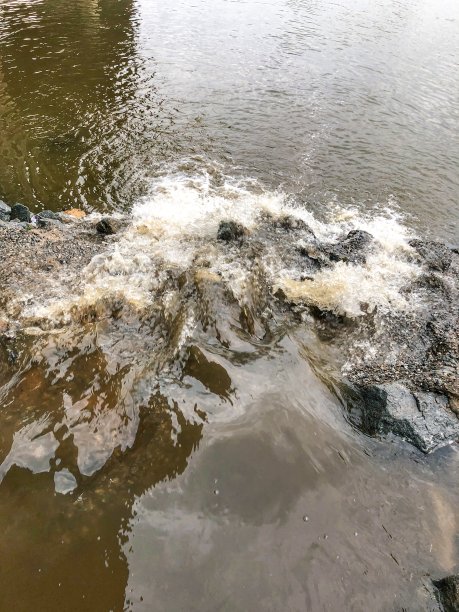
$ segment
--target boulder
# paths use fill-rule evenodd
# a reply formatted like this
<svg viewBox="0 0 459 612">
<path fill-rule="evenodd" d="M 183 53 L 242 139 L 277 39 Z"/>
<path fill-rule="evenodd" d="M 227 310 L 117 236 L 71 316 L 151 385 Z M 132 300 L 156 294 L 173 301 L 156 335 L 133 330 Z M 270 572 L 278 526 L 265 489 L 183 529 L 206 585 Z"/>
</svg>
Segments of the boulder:
<svg viewBox="0 0 459 612">
<path fill-rule="evenodd" d="M 452 249 L 448 248 L 445 244 L 431 241 L 424 241 L 417 239 L 409 241 L 409 245 L 416 250 L 421 259 L 428 269 L 441 272 L 446 272 L 450 267 L 452 260 Z"/>
<path fill-rule="evenodd" d="M 59 215 L 52 211 L 48 210 L 44 210 L 39 213 L 35 216 L 36 223 L 40 228 L 45 229 L 49 229 L 53 227 L 58 227 L 61 225 L 61 221 Z"/>
<path fill-rule="evenodd" d="M 444 612 L 459 612 L 459 575 L 452 575 L 432 582 L 437 590 L 438 599 L 442 606 L 443 606 Z"/>
<path fill-rule="evenodd" d="M 297 231 L 306 232 L 310 238 L 315 239 L 314 233 L 308 225 L 302 219 L 286 214 L 278 218 L 275 223 L 276 226 L 286 231 Z"/>
<path fill-rule="evenodd" d="M 20 204 L 15 204 L 11 209 L 10 220 L 17 220 L 22 222 L 31 223 L 31 215 L 30 211 L 27 206 Z"/>
<path fill-rule="evenodd" d="M 98 233 L 104 235 L 112 235 L 116 233 L 119 229 L 120 225 L 116 220 L 108 218 L 102 218 L 95 226 Z"/>
<path fill-rule="evenodd" d="M 223 241 L 228 242 L 232 241 L 239 240 L 244 236 L 245 230 L 243 226 L 233 221 L 222 221 L 219 226 L 217 234 L 217 239 Z"/>
<path fill-rule="evenodd" d="M 401 437 L 412 444 L 426 454 L 459 439 L 459 419 L 449 410 L 447 398 L 441 394 L 418 391 L 412 392 L 404 384 L 397 382 L 374 385 L 360 385 L 355 388 L 357 393 L 350 401 L 350 420 L 366 433 L 373 435 L 392 433 Z"/>
<path fill-rule="evenodd" d="M 332 245 L 324 245 L 323 249 L 327 254 L 331 261 L 344 261 L 344 262 L 360 264 L 365 263 L 367 253 L 367 249 L 374 237 L 368 232 L 361 230 L 353 230 L 349 232 L 345 238 Z"/>
</svg>

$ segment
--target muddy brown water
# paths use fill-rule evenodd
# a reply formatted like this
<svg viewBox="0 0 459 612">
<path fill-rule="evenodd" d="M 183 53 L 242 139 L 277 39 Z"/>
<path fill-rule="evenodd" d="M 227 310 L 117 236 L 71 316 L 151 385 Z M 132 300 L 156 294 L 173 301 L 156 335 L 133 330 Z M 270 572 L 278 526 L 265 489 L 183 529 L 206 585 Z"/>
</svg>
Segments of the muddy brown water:
<svg viewBox="0 0 459 612">
<path fill-rule="evenodd" d="M 337 233 L 344 218 L 380 234 L 382 256 L 354 277 L 333 277 L 320 295 L 355 316 L 359 294 L 377 292 L 380 307 L 396 307 L 399 276 L 413 271 L 391 256 L 408 229 L 453 242 L 458 239 L 459 95 L 457 75 L 459 51 L 459 7 L 453 0 L 226 1 L 36 0 L 0 0 L 0 200 L 26 203 L 33 211 L 81 207 L 89 213 L 134 211 L 135 228 L 85 270 L 83 281 L 70 286 L 53 277 L 53 301 L 37 305 L 33 288 L 17 297 L 24 314 L 15 317 L 16 332 L 0 338 L 0 610 L 292 610 L 413 611 L 434 609 L 429 580 L 458 570 L 459 451 L 455 445 L 425 457 L 398 439 L 370 439 L 349 426 L 337 382 L 343 359 L 338 346 L 307 317 L 273 310 L 266 305 L 265 286 L 297 265 L 287 236 L 265 232 L 262 254 L 219 246 L 214 239 L 218 221 L 234 209 L 238 220 L 252 222 L 251 210 L 277 207 L 278 197 L 316 215 L 318 231 Z M 382 220 L 387 206 L 399 216 Z"/>
</svg>

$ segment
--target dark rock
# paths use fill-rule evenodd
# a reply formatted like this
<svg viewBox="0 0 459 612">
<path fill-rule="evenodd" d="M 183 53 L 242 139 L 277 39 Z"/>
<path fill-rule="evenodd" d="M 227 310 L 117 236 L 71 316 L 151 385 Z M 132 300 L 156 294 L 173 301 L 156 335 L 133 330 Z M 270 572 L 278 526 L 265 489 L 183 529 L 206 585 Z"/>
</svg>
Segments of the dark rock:
<svg viewBox="0 0 459 612">
<path fill-rule="evenodd" d="M 20 204 L 15 204 L 11 209 L 10 219 L 13 220 L 17 219 L 22 222 L 30 223 L 31 219 L 31 215 L 30 211 L 27 206 Z"/>
<path fill-rule="evenodd" d="M 452 260 L 452 250 L 444 244 L 431 241 L 425 241 L 414 239 L 409 242 L 410 246 L 414 248 L 420 256 L 424 263 L 429 269 L 442 272 L 446 272 L 450 267 Z"/>
<path fill-rule="evenodd" d="M 435 449 L 449 444 L 459 438 L 459 419 L 449 411 L 447 398 L 440 394 L 418 391 L 412 392 L 401 383 L 394 382 L 377 385 L 361 385 L 356 387 L 357 395 L 350 400 L 351 410 L 350 415 L 351 421 L 366 433 L 372 435 L 393 433 L 403 438 L 425 453 L 431 452 Z"/>
<path fill-rule="evenodd" d="M 323 267 L 330 265 L 330 261 L 324 253 L 316 242 L 307 243 L 303 242 L 297 246 L 298 251 L 305 260 L 305 262 L 310 270 L 316 272 Z"/>
<path fill-rule="evenodd" d="M 112 235 L 116 233 L 121 227 L 121 222 L 115 219 L 103 218 L 96 224 L 96 228 L 97 232 L 103 235 Z"/>
<path fill-rule="evenodd" d="M 244 236 L 245 230 L 243 226 L 233 221 L 222 221 L 219 226 L 217 234 L 217 239 L 223 241 L 228 242 L 232 241 L 239 240 Z"/>
<path fill-rule="evenodd" d="M 433 583 L 437 590 L 438 594 L 438 598 L 445 612 L 459 612 L 459 575 L 452 575 L 438 580 L 434 580 Z"/>
<path fill-rule="evenodd" d="M 421 274 L 409 287 L 410 290 L 423 289 L 435 293 L 440 293 L 444 295 L 449 296 L 449 289 L 446 283 L 444 278 L 436 272 L 431 271 Z"/>
<path fill-rule="evenodd" d="M 366 259 L 366 254 L 367 248 L 374 238 L 370 233 L 362 230 L 351 230 L 345 238 L 332 245 L 325 245 L 323 248 L 328 255 L 331 261 L 342 261 L 350 263 L 364 263 Z"/>
<path fill-rule="evenodd" d="M 71 148 L 77 145 L 79 141 L 79 137 L 78 132 L 69 132 L 62 135 L 51 136 L 46 139 L 45 144 L 47 148 L 66 151 Z"/>
<path fill-rule="evenodd" d="M 346 317 L 327 310 L 322 310 L 315 306 L 311 306 L 309 310 L 315 322 L 315 330 L 318 336 L 322 341 L 327 342 L 333 340 L 340 331 L 344 329 L 351 329 L 355 324 L 352 320 Z"/>
</svg>

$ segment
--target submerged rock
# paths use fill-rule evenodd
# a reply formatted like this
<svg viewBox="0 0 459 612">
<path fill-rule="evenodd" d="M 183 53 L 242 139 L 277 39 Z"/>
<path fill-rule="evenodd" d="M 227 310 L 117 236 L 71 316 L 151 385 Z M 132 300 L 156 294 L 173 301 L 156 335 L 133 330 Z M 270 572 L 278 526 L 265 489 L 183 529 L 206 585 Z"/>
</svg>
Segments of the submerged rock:
<svg viewBox="0 0 459 612">
<path fill-rule="evenodd" d="M 445 612 L 459 612 L 459 575 L 452 575 L 442 579 L 432 581 L 437 590 L 439 600 Z"/>
<path fill-rule="evenodd" d="M 459 419 L 449 410 L 447 398 L 441 394 L 417 391 L 411 392 L 405 385 L 398 382 L 356 387 L 357 395 L 351 401 L 351 407 L 350 418 L 359 428 L 370 435 L 385 434 L 392 433 L 403 438 L 415 446 L 424 453 L 428 453 L 440 447 L 445 446 L 459 439 Z"/>
<path fill-rule="evenodd" d="M 27 206 L 20 204 L 16 204 L 11 208 L 10 219 L 13 220 L 17 220 L 21 222 L 31 223 L 31 214 L 29 209 Z"/>
<path fill-rule="evenodd" d="M 217 234 L 217 239 L 223 241 L 228 242 L 232 241 L 239 240 L 244 236 L 245 232 L 245 228 L 240 224 L 233 221 L 222 221 L 219 226 Z"/>
</svg>

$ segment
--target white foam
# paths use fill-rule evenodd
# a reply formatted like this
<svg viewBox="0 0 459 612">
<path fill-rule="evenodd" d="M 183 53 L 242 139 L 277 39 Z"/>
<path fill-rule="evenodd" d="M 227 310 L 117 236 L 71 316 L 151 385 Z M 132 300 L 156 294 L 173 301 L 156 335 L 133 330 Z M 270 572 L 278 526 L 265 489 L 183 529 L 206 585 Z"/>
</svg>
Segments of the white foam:
<svg viewBox="0 0 459 612">
<path fill-rule="evenodd" d="M 365 217 L 355 209 L 332 208 L 327 219 L 320 221 L 303 206 L 295 206 L 284 193 L 264 190 L 256 181 L 238 180 L 220 175 L 217 180 L 205 170 L 192 176 L 179 172 L 167 175 L 153 182 L 150 193 L 133 207 L 131 225 L 106 252 L 95 257 L 82 273 L 82 283 L 75 296 L 66 294 L 59 300 L 33 308 L 29 315 L 68 318 L 73 309 L 83 309 L 108 300 L 119 299 L 134 308 L 141 309 L 155 302 L 168 277 L 168 271 L 185 271 L 198 266 L 197 261 L 204 256 L 208 269 L 219 276 L 240 302 L 245 300 L 244 293 L 251 289 L 247 279 L 251 272 L 251 262 L 244 260 L 244 252 L 227 246 L 216 245 L 216 234 L 221 220 L 234 220 L 253 232 L 266 213 L 276 217 L 287 214 L 302 220 L 311 228 L 320 241 L 333 241 L 354 229 L 363 229 L 373 234 L 375 247 L 364 265 L 353 265 L 340 262 L 317 273 L 312 280 L 300 282 L 301 269 L 285 270 L 282 263 L 281 249 L 296 248 L 292 238 L 265 244 L 261 262 L 266 276 L 274 288 L 281 285 L 292 298 L 355 317 L 363 313 L 362 304 L 371 309 L 379 307 L 405 309 L 412 306 L 401 292 L 402 286 L 419 272 L 417 266 L 407 261 L 406 255 L 410 233 L 393 210 L 389 209 Z"/>
<path fill-rule="evenodd" d="M 418 273 L 418 269 L 416 265 L 401 261 L 381 250 L 376 254 L 368 257 L 365 265 L 354 265 L 339 261 L 333 268 L 326 268 L 317 273 L 311 280 L 297 281 L 285 277 L 279 281 L 279 286 L 283 288 L 291 299 L 303 301 L 323 309 L 354 318 L 376 309 L 387 311 L 404 310 L 412 309 L 416 304 L 400 291 L 408 281 L 415 278 Z"/>
<path fill-rule="evenodd" d="M 212 186 L 208 174 L 192 177 L 180 174 L 173 176 L 167 176 L 155 183 L 149 196 L 141 200 L 133 209 L 134 228 L 138 231 L 150 231 L 154 234 L 179 238 L 184 237 L 205 238 L 214 237 L 222 220 L 232 220 L 240 223 L 249 229 L 253 229 L 261 212 L 267 212 L 277 215 L 283 211 L 285 197 L 282 193 L 250 191 L 236 182 L 229 180 L 219 187 Z"/>
</svg>

